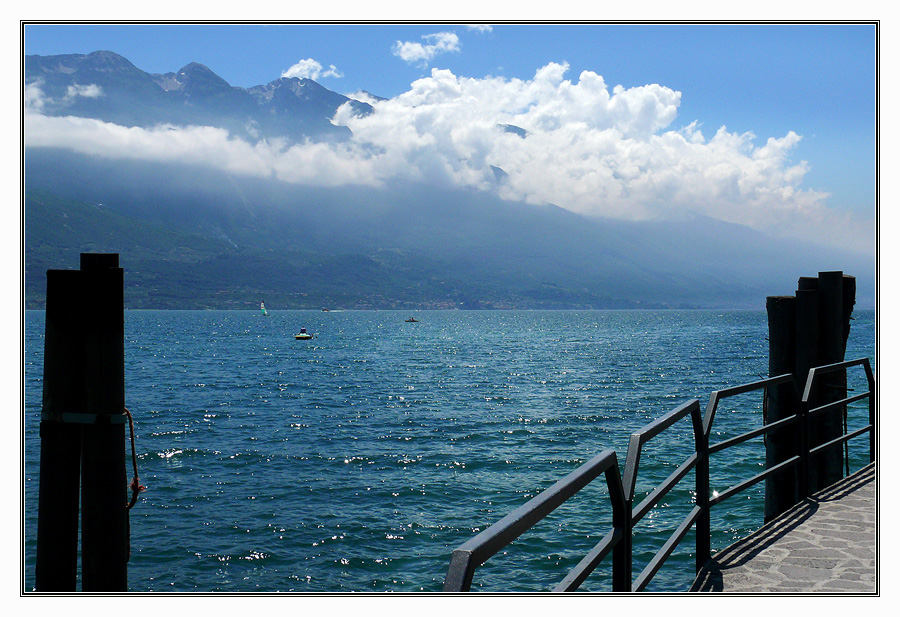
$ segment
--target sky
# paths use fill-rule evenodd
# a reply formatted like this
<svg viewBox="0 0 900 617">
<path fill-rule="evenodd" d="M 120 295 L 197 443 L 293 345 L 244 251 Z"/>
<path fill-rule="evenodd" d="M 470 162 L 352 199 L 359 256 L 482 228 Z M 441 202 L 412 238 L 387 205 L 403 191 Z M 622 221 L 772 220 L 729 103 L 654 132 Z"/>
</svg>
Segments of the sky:
<svg viewBox="0 0 900 617">
<path fill-rule="evenodd" d="M 192 61 L 204 64 L 234 86 L 251 87 L 285 76 L 310 77 L 331 90 L 352 96 L 361 91 L 392 99 L 371 119 L 339 118 L 353 131 L 356 149 L 323 153 L 247 146 L 237 156 L 254 158 L 257 167 L 288 181 L 312 181 L 286 168 L 315 156 L 360 182 L 376 183 L 413 166 L 421 179 L 437 178 L 466 186 L 484 187 L 483 169 L 495 164 L 511 175 L 500 196 L 538 203 L 549 202 L 586 214 L 637 219 L 700 213 L 775 233 L 807 231 L 873 254 L 876 206 L 876 27 L 872 24 L 453 24 L 69 24 L 25 24 L 23 53 L 46 55 L 112 50 L 149 73 L 175 72 Z M 529 140 L 490 132 L 506 122 L 529 130 Z M 360 153 L 385 151 L 378 159 Z"/>
</svg>

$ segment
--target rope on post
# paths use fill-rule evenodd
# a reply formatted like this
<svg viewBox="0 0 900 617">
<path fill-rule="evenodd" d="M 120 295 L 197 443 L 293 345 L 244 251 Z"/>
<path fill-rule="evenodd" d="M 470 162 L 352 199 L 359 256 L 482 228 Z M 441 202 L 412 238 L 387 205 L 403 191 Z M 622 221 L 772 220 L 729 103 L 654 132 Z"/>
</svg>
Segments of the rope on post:
<svg viewBox="0 0 900 617">
<path fill-rule="evenodd" d="M 127 553 L 127 557 L 126 561 L 130 561 L 131 554 L 130 525 L 130 510 L 136 503 L 139 493 L 147 488 L 140 484 L 137 467 L 137 459 L 135 447 L 135 441 L 133 417 L 127 408 L 123 407 L 124 413 L 127 417 L 130 431 L 130 435 L 132 458 L 133 471 L 134 475 L 129 487 L 132 491 L 132 496 L 130 501 L 126 506 Z"/>
<path fill-rule="evenodd" d="M 130 432 L 130 436 L 133 468 L 133 479 L 129 486 L 132 491 L 132 496 L 130 501 L 126 507 L 129 511 L 136 503 L 139 493 L 147 488 L 140 484 L 137 466 L 137 459 L 135 447 L 135 439 L 133 418 L 130 412 L 127 408 L 123 408 L 128 420 Z"/>
<path fill-rule="evenodd" d="M 42 421 L 49 421 L 61 423 L 82 424 L 112 424 L 125 423 L 126 417 L 129 425 L 133 471 L 133 478 L 129 486 L 132 491 L 132 498 L 125 508 L 129 510 L 135 505 L 139 493 L 145 490 L 146 486 L 140 484 L 137 467 L 137 459 L 135 447 L 135 438 L 133 418 L 128 408 L 124 408 L 123 416 L 118 417 L 114 415 L 77 413 L 52 413 L 43 411 L 41 417 Z"/>
</svg>

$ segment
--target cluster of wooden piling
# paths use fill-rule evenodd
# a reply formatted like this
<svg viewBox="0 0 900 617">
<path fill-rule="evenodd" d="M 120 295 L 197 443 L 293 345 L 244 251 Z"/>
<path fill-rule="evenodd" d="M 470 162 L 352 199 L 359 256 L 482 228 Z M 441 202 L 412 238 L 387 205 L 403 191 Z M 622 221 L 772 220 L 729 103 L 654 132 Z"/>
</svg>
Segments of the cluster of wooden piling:
<svg viewBox="0 0 900 617">
<path fill-rule="evenodd" d="M 47 274 L 47 290 L 42 419 L 40 426 L 41 450 L 35 586 L 37 591 L 64 592 L 77 590 L 79 509 L 81 526 L 81 569 L 82 591 L 126 591 L 128 550 L 127 489 L 125 458 L 123 270 L 118 267 L 118 254 L 81 254 L 81 270 L 50 270 Z"/>
<path fill-rule="evenodd" d="M 799 411 L 799 398 L 811 368 L 843 362 L 856 292 L 856 279 L 839 271 L 819 272 L 818 277 L 800 277 L 795 296 L 769 296 L 766 303 L 769 332 L 769 377 L 792 373 L 796 382 L 768 391 L 766 399 L 766 421 L 771 422 L 792 416 Z M 797 478 L 781 476 L 766 480 L 765 521 L 771 520 L 797 503 L 800 483 Z M 808 491 L 815 491 L 828 486 L 841 479 L 841 449 L 839 444 L 815 458 L 808 470 Z M 797 425 L 772 434 L 766 442 L 767 468 L 800 453 L 802 443 Z M 810 425 L 809 445 L 814 446 L 825 443 L 843 434 L 843 410 L 839 408 L 824 414 L 820 421 Z M 845 398 L 847 389 L 845 371 L 836 371 L 827 376 L 827 381 L 819 388 L 810 406 L 814 407 Z"/>
</svg>

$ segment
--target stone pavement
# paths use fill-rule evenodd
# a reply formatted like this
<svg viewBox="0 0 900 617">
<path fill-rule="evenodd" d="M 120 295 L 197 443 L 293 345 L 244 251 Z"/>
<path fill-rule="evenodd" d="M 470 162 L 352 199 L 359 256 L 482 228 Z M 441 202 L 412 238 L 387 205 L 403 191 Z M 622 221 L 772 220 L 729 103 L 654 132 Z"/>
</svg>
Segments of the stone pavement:
<svg viewBox="0 0 900 617">
<path fill-rule="evenodd" d="M 715 554 L 699 574 L 691 589 L 697 591 L 746 594 L 779 593 L 877 594 L 876 561 L 876 497 L 875 464 L 870 464 L 854 474 L 806 499 L 749 536 Z"/>
</svg>

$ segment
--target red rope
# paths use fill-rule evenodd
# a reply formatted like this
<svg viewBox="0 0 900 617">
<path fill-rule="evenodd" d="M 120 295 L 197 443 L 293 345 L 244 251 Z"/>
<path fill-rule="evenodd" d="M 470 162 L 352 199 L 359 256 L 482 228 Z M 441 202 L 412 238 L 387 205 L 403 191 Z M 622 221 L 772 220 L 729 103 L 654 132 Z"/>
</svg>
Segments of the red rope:
<svg viewBox="0 0 900 617">
<path fill-rule="evenodd" d="M 125 508 L 129 511 L 136 503 L 139 493 L 147 488 L 140 484 L 137 467 L 137 458 L 135 448 L 135 439 L 133 419 L 129 409 L 123 408 L 128 418 L 129 424 L 132 456 L 133 470 L 134 475 L 129 487 L 132 491 L 132 496 L 130 502 Z"/>
</svg>

